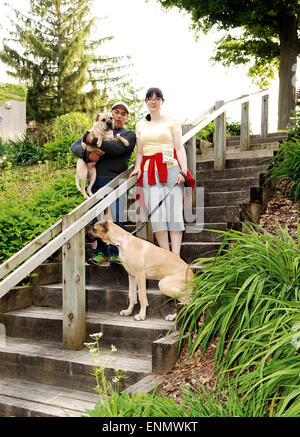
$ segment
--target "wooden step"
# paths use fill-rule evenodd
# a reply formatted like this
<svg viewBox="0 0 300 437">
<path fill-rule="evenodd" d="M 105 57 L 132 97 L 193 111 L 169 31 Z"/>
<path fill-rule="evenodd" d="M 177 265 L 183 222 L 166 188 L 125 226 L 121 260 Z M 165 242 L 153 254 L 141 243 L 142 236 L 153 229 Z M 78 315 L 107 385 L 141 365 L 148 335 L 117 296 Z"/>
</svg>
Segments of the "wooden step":
<svg viewBox="0 0 300 437">
<path fill-rule="evenodd" d="M 225 179 L 209 180 L 205 181 L 197 180 L 197 186 L 204 187 L 204 190 L 213 192 L 220 191 L 224 192 L 225 191 L 230 191 L 243 190 L 248 189 L 254 187 L 260 187 L 260 179 L 257 175 L 257 177 L 245 178 L 237 178 Z"/>
<path fill-rule="evenodd" d="M 250 167 L 263 166 L 267 168 L 273 155 L 273 153 L 271 154 L 272 156 L 261 156 L 256 156 L 251 152 L 240 152 L 243 153 L 249 153 L 250 155 L 249 157 L 245 157 L 239 156 L 231 158 L 227 156 L 226 163 L 226 169 L 233 168 Z M 212 169 L 214 168 L 214 163 L 212 159 L 208 160 L 201 159 L 201 156 L 197 156 L 197 165 L 196 163 L 197 170 Z"/>
<path fill-rule="evenodd" d="M 276 141 L 272 142 L 270 142 L 255 144 L 251 144 L 248 151 L 246 152 L 261 152 L 265 153 L 268 151 L 272 153 L 280 148 L 280 142 Z M 226 144 L 226 158 L 228 154 L 229 156 L 234 153 L 245 153 L 245 151 L 241 151 L 239 142 L 232 142 Z M 211 147 L 204 149 L 200 155 L 201 156 L 205 157 L 206 156 L 214 156 L 214 147 Z"/>
<path fill-rule="evenodd" d="M 99 311 L 100 312 L 118 313 L 123 309 L 128 307 L 128 287 L 112 285 L 106 284 L 108 285 L 88 284 L 86 287 L 86 310 L 94 312 Z M 55 283 L 35 287 L 34 292 L 34 305 L 39 307 L 62 308 L 62 283 Z M 164 319 L 167 315 L 175 312 L 175 301 L 172 302 L 157 289 L 151 289 L 147 288 L 147 296 L 149 304 L 147 313 L 148 317 L 152 317 Z M 135 312 L 136 314 L 140 308 L 136 304 Z M 97 267 L 101 269 L 101 266 Z"/>
<path fill-rule="evenodd" d="M 257 145 L 276 142 L 283 142 L 287 140 L 288 138 L 288 134 L 284 132 L 276 132 L 274 133 L 269 134 L 265 137 L 261 137 L 260 135 L 250 135 L 250 144 L 253 145 Z M 226 138 L 226 141 L 227 145 L 236 144 L 240 145 L 240 136 L 231 136 Z"/>
<path fill-rule="evenodd" d="M 255 144 L 251 144 L 249 150 L 252 151 L 264 151 L 268 150 L 272 151 L 277 150 L 280 148 L 280 143 L 276 141 L 277 142 L 271 142 Z M 230 154 L 231 153 L 240 152 L 240 146 L 238 145 L 227 145 L 226 148 L 226 153 Z"/>
<path fill-rule="evenodd" d="M 11 416 L 18 417 L 74 417 L 87 416 L 86 409 L 93 409 L 99 399 L 98 395 L 77 390 L 73 390 L 60 387 L 50 386 L 45 384 L 35 383 L 5 377 L 0 379 L 0 417 L 7 417 Z"/>
<path fill-rule="evenodd" d="M 181 249 L 181 255 L 182 259 L 188 263 L 193 263 L 196 259 L 206 257 L 211 257 L 215 256 L 221 245 L 221 242 L 182 242 Z"/>
<path fill-rule="evenodd" d="M 185 232 L 183 236 L 183 242 L 211 242 L 220 241 L 220 234 L 213 231 L 223 231 L 227 230 L 227 223 L 223 222 L 218 223 L 214 223 L 194 224 L 187 224 Z"/>
<path fill-rule="evenodd" d="M 241 209 L 239 205 L 233 206 L 210 206 L 204 208 L 204 221 L 207 223 L 223 222 L 230 223 L 237 223 L 240 219 L 240 215 Z M 196 212 L 196 216 L 199 217 L 201 216 L 200 212 Z"/>
<path fill-rule="evenodd" d="M 115 263 L 110 265 L 101 265 L 101 266 L 90 264 L 86 264 L 86 284 L 92 284 L 105 285 L 110 284 L 110 286 L 121 286 L 128 287 L 128 275 L 126 271 L 122 265 Z M 61 277 L 57 282 L 61 282 Z"/>
<path fill-rule="evenodd" d="M 65 350 L 60 342 L 39 341 L 31 339 L 6 337 L 5 344 L 0 343 L 0 373 L 1 377 L 6 377 L 13 378 L 35 383 L 38 383 L 95 393 L 96 380 L 93 371 L 92 359 L 90 351 L 85 347 L 77 351 Z M 140 354 L 138 347 L 136 353 L 118 350 L 117 352 L 111 353 L 110 348 L 104 347 L 102 340 L 103 336 L 100 341 L 100 350 L 102 362 L 105 367 L 105 374 L 107 378 L 111 380 L 115 375 L 117 369 L 125 374 L 127 377 L 120 380 L 120 390 L 124 390 L 127 387 L 137 382 L 151 373 L 152 369 L 151 354 Z M 88 342 L 92 342 L 91 337 Z"/>
<path fill-rule="evenodd" d="M 204 192 L 204 203 L 205 207 L 220 206 L 238 206 L 242 204 L 249 203 L 250 199 L 250 188 L 249 190 L 221 192 L 223 191 L 211 192 Z"/>
<path fill-rule="evenodd" d="M 210 180 L 224 179 L 247 178 L 256 177 L 266 172 L 265 166 L 250 166 L 246 167 L 242 167 L 226 168 L 223 170 L 205 169 L 197 171 L 197 180 L 203 181 Z"/>
<path fill-rule="evenodd" d="M 166 335 L 168 331 L 172 328 L 173 323 L 163 319 L 153 318 L 148 318 L 144 321 L 137 321 L 133 319 L 133 316 L 127 317 L 112 313 L 88 312 L 86 315 L 86 330 L 87 332 L 86 341 L 89 341 L 90 335 L 101 331 L 103 335 L 101 343 L 106 347 L 112 344 L 121 350 L 135 352 L 146 353 L 151 352 L 152 342 L 162 335 Z M 62 310 L 57 308 L 39 307 L 32 306 L 22 310 L 12 311 L 0 314 L 0 322 L 5 325 L 7 336 L 47 341 L 62 342 Z M 138 309 L 139 304 L 135 305 Z"/>
<path fill-rule="evenodd" d="M 266 158 L 269 158 L 274 156 L 274 150 L 270 149 L 264 149 L 262 150 L 254 150 L 244 151 L 226 152 L 226 162 L 227 164 L 227 160 L 240 159 Z M 197 162 L 215 161 L 214 160 L 213 152 L 208 154 L 202 155 L 198 155 L 197 158 Z"/>
</svg>

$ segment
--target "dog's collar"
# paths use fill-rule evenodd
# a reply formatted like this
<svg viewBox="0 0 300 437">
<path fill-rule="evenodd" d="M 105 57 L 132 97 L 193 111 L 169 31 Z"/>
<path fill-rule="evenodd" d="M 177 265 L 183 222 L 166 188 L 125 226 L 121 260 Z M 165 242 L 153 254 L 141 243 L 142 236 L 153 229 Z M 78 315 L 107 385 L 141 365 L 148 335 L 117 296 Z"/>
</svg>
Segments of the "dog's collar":
<svg viewBox="0 0 300 437">
<path fill-rule="evenodd" d="M 115 242 L 115 246 L 119 247 L 129 236 L 131 234 L 127 234 L 123 236 L 119 241 Z"/>
</svg>

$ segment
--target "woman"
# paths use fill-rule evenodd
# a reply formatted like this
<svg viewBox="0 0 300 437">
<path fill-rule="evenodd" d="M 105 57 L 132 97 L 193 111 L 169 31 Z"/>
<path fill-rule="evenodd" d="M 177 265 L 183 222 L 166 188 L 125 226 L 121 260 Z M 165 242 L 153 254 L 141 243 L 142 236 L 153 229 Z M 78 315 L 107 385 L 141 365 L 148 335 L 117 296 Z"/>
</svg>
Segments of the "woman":
<svg viewBox="0 0 300 437">
<path fill-rule="evenodd" d="M 183 230 L 184 232 L 183 204 L 185 174 L 187 176 L 187 162 L 185 150 L 183 146 L 181 127 L 174 118 L 167 117 L 160 112 L 164 101 L 163 94 L 159 88 L 151 88 L 147 91 L 145 100 L 149 113 L 145 119 L 138 122 L 136 127 L 137 145 L 137 152 L 135 166 L 130 176 L 137 175 L 139 182 L 143 187 L 144 195 L 148 210 L 152 211 L 163 197 L 172 189 L 172 193 L 167 198 L 160 207 L 151 217 L 152 228 L 159 246 L 169 250 L 169 233 L 172 251 L 180 257 L 180 252 Z M 174 183 L 178 184 L 173 188 Z"/>
</svg>

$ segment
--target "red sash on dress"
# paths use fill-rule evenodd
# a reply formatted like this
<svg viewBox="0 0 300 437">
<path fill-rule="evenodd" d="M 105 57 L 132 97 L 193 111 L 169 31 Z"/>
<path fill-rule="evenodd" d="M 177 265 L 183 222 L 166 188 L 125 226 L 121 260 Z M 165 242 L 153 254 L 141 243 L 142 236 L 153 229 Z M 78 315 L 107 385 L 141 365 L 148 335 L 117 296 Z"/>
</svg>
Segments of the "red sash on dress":
<svg viewBox="0 0 300 437">
<path fill-rule="evenodd" d="M 136 192 L 136 198 L 141 205 L 143 209 L 147 209 L 143 198 L 143 190 L 142 186 L 143 182 L 144 167 L 147 160 L 149 160 L 148 175 L 148 185 L 156 185 L 155 168 L 156 163 L 158 173 L 159 181 L 163 183 L 167 182 L 168 171 L 167 164 L 163 162 L 163 154 L 160 152 L 153 155 L 144 156 L 141 165 L 141 174 L 139 178 L 137 187 Z M 187 184 L 184 185 L 189 187 L 188 193 L 185 193 L 183 201 L 184 203 L 191 194 L 195 186 L 195 180 L 190 172 L 187 169 Z M 174 150 L 174 157 L 177 161 L 180 168 L 181 168 L 177 157 L 176 150 Z"/>
</svg>

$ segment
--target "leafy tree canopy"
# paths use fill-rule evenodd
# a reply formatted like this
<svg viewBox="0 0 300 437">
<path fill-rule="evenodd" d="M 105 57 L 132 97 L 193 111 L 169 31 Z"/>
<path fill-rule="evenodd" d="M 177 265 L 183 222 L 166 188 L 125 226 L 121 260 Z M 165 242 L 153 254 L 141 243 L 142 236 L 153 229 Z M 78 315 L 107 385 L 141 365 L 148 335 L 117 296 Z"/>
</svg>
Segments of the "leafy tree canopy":
<svg viewBox="0 0 300 437">
<path fill-rule="evenodd" d="M 286 14 L 291 15 L 299 14 L 299 4 L 298 0 L 242 0 L 244 1 L 236 0 L 159 0 L 163 7 L 170 7 L 175 6 L 182 10 L 188 11 L 191 15 L 194 29 L 206 32 L 216 25 L 218 29 L 223 29 L 228 30 L 235 27 L 248 26 L 261 24 L 274 30 L 277 34 L 279 30 L 278 24 L 278 20 L 281 14 Z"/>
<path fill-rule="evenodd" d="M 158 0 L 165 9 L 175 6 L 181 10 L 186 11 L 191 15 L 192 25 L 197 37 L 201 31 L 206 33 L 213 28 L 228 33 L 216 42 L 217 50 L 213 60 L 220 62 L 227 66 L 231 64 L 246 64 L 254 60 L 254 64 L 250 68 L 249 73 L 260 86 L 265 86 L 270 78 L 274 78 L 275 72 L 279 69 L 279 78 L 278 127 L 283 130 L 287 125 L 291 112 L 295 106 L 295 90 L 293 84 L 293 78 L 298 56 L 300 52 L 299 20 L 300 4 L 299 0 L 173 0 Z M 242 30 L 242 35 L 234 36 L 229 32 L 238 28 Z"/>
</svg>

